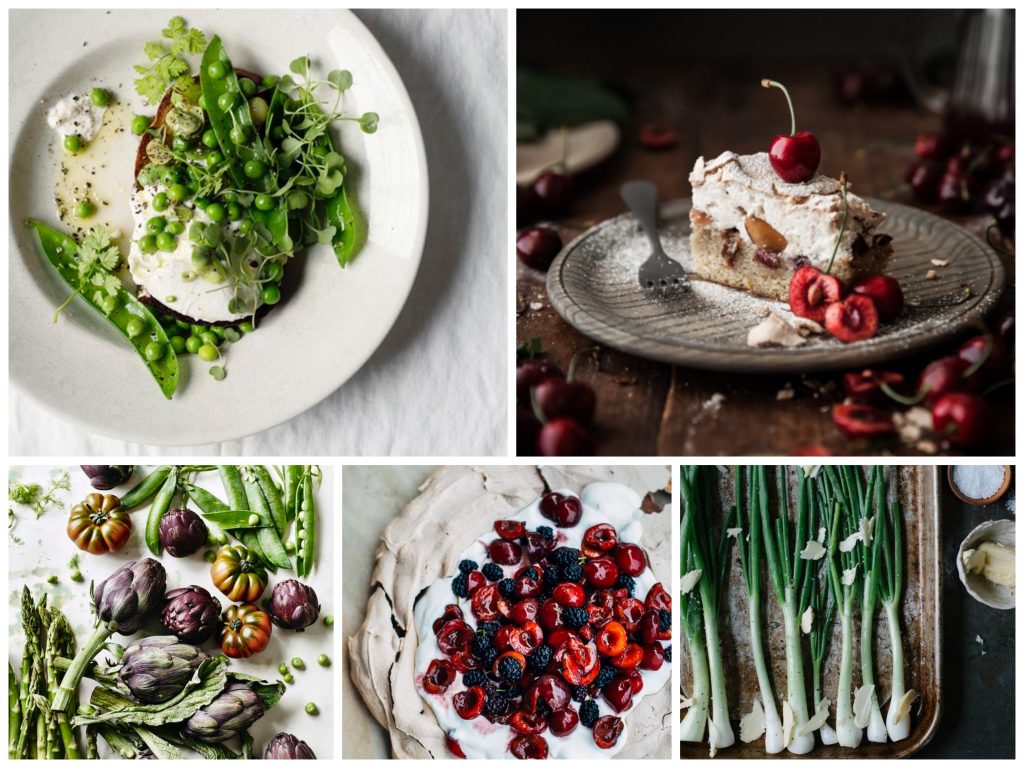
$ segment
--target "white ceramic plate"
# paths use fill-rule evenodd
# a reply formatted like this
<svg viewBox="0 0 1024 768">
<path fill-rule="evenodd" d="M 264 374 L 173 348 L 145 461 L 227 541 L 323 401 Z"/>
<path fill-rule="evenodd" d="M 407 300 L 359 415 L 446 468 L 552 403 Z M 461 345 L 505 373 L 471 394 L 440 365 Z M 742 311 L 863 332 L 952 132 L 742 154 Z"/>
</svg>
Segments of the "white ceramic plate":
<svg viewBox="0 0 1024 768">
<path fill-rule="evenodd" d="M 184 14 L 189 24 L 211 36 L 219 33 L 235 65 L 262 73 L 285 74 L 292 58 L 308 53 L 320 74 L 336 67 L 352 71 L 355 85 L 346 95 L 345 108 L 351 115 L 373 110 L 381 116 L 377 133 L 365 136 L 354 123 L 345 123 L 339 136 L 369 228 L 368 242 L 352 265 L 341 271 L 329 247 L 310 247 L 289 268 L 289 279 L 299 279 L 293 295 L 269 314 L 258 331 L 227 349 L 227 379 L 217 383 L 195 356 L 184 357 L 178 392 L 167 402 L 141 360 L 104 319 L 80 301 L 73 301 L 54 326 L 53 311 L 70 292 L 34 247 L 22 221 L 32 216 L 57 225 L 53 194 L 61 149 L 56 134 L 45 125 L 48 104 L 66 94 L 103 86 L 141 113 L 152 114 L 133 90 L 133 64 L 144 63 L 143 44 L 159 37 L 172 11 L 14 11 L 10 17 L 10 66 L 19 83 L 10 93 L 10 173 L 9 360 L 11 383 L 46 408 L 87 430 L 144 444 L 183 445 L 218 442 L 256 433 L 292 418 L 331 394 L 360 368 L 384 339 L 404 304 L 418 268 L 426 232 L 428 201 L 426 158 L 418 122 L 404 85 L 383 49 L 360 21 L 349 11 L 189 11 Z M 127 210 L 134 151 L 113 161 L 124 165 L 126 196 L 111 203 Z"/>
<path fill-rule="evenodd" d="M 591 168 L 604 160 L 614 152 L 620 142 L 620 129 L 614 121 L 605 120 L 593 122 L 567 129 L 564 141 L 561 130 L 550 130 L 537 141 L 517 144 L 516 168 L 517 184 L 529 184 L 545 170 L 563 161 L 563 141 L 567 142 L 566 165 L 568 173 L 575 174 Z"/>
</svg>

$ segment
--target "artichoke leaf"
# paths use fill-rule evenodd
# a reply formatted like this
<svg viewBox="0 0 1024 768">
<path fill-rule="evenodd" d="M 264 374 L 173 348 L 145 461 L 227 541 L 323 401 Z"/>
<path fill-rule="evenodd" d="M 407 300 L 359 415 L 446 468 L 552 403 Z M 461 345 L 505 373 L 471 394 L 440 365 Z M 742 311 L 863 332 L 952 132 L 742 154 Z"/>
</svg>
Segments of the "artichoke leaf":
<svg viewBox="0 0 1024 768">
<path fill-rule="evenodd" d="M 205 759 L 239 759 L 242 757 L 221 744 L 214 744 L 203 742 L 193 738 L 184 732 L 182 732 L 174 737 L 178 739 L 187 747 L 198 753 Z"/>
<path fill-rule="evenodd" d="M 147 727 L 136 725 L 133 730 L 143 742 L 153 753 L 157 759 L 166 760 L 179 760 L 186 759 L 184 755 L 176 746 L 157 734 L 153 729 Z"/>
<path fill-rule="evenodd" d="M 279 681 L 271 683 L 253 676 L 230 670 L 227 674 L 229 681 L 245 683 L 255 692 L 260 699 L 265 711 L 268 711 L 279 702 L 286 688 L 285 684 Z"/>
</svg>

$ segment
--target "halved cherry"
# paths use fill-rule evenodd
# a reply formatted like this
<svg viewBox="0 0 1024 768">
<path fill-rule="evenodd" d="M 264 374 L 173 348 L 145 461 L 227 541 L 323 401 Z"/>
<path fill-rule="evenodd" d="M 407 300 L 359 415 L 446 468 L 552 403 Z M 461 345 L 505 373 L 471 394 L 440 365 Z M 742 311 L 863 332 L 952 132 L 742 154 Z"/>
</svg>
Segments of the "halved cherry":
<svg viewBox="0 0 1024 768">
<path fill-rule="evenodd" d="M 451 661 L 457 670 L 464 673 L 471 670 L 480 668 L 480 662 L 469 649 L 457 652 L 451 656 Z"/>
<path fill-rule="evenodd" d="M 492 671 L 495 676 L 499 676 L 499 663 L 506 658 L 512 658 L 519 664 L 521 672 L 525 667 L 526 664 L 525 655 L 520 652 L 511 650 L 500 654 L 495 660 L 492 666 Z"/>
<path fill-rule="evenodd" d="M 445 742 L 448 749 L 455 757 L 462 759 L 466 759 L 466 755 L 462 749 L 460 743 L 453 737 L 450 734 L 446 734 Z"/>
<path fill-rule="evenodd" d="M 423 677 L 423 688 L 429 693 L 435 694 L 444 692 L 454 681 L 456 676 L 456 669 L 452 663 L 446 660 L 438 659 L 433 659 Z"/>
<path fill-rule="evenodd" d="M 627 676 L 621 675 L 617 675 L 602 691 L 603 696 L 610 706 L 617 712 L 622 712 L 630 708 L 634 694 L 633 686 Z"/>
<path fill-rule="evenodd" d="M 601 523 L 587 529 L 582 540 L 581 552 L 588 557 L 594 558 L 613 548 L 617 543 L 617 532 L 611 524 Z"/>
<path fill-rule="evenodd" d="M 637 598 L 625 598 L 616 602 L 614 610 L 614 615 L 617 620 L 622 623 L 626 630 L 630 633 L 636 632 L 645 612 L 644 605 Z"/>
<path fill-rule="evenodd" d="M 526 688 L 521 702 L 526 711 L 535 714 L 538 710 L 538 705 L 541 700 L 553 711 L 569 707 L 571 700 L 571 693 L 564 681 L 554 674 L 542 674 L 533 683 Z"/>
<path fill-rule="evenodd" d="M 806 266 L 795 271 L 789 287 L 789 301 L 792 312 L 799 317 L 806 318 L 818 323 L 824 323 L 827 309 L 829 305 L 838 301 L 842 298 L 843 286 L 836 277 L 825 274 L 815 267 Z"/>
<path fill-rule="evenodd" d="M 560 737 L 566 736 L 575 730 L 579 723 L 579 717 L 576 711 L 571 707 L 566 707 L 552 713 L 549 719 L 549 725 L 553 734 Z"/>
<path fill-rule="evenodd" d="M 552 593 L 552 599 L 560 605 L 565 606 L 582 607 L 586 600 L 586 594 L 584 590 L 580 585 L 569 582 L 557 584 Z"/>
<path fill-rule="evenodd" d="M 544 738 L 538 735 L 520 735 L 512 739 L 509 746 L 510 752 L 518 759 L 546 759 L 548 754 L 548 748 L 547 743 Z"/>
<path fill-rule="evenodd" d="M 645 608 L 658 611 L 663 610 L 671 611 L 672 607 L 672 602 L 671 597 L 660 582 L 656 582 L 649 591 L 645 599 Z"/>
<path fill-rule="evenodd" d="M 878 408 L 860 403 L 835 404 L 832 408 L 832 420 L 839 430 L 849 437 L 872 437 L 887 434 L 894 431 L 894 426 L 891 414 Z"/>
<path fill-rule="evenodd" d="M 596 645 L 600 655 L 614 657 L 621 655 L 626 649 L 628 637 L 625 627 L 619 621 L 608 621 L 598 632 L 596 638 Z"/>
<path fill-rule="evenodd" d="M 524 551 L 528 560 L 532 563 L 539 563 L 558 545 L 554 538 L 548 539 L 535 532 L 526 532 L 523 538 L 523 543 Z"/>
<path fill-rule="evenodd" d="M 587 600 L 588 611 L 593 606 L 601 606 L 612 610 L 617 602 L 612 590 L 596 590 L 590 594 Z"/>
<path fill-rule="evenodd" d="M 571 637 L 579 637 L 571 630 L 563 627 L 550 632 L 547 637 L 547 643 L 553 648 L 557 650 L 559 648 Z"/>
<path fill-rule="evenodd" d="M 550 492 L 541 497 L 539 508 L 541 515 L 550 520 L 554 520 L 555 507 L 565 498 L 561 493 Z"/>
<path fill-rule="evenodd" d="M 539 734 L 546 730 L 548 726 L 546 719 L 541 715 L 537 713 L 531 713 L 523 711 L 517 711 L 513 716 L 509 722 L 513 729 L 522 734 Z"/>
<path fill-rule="evenodd" d="M 543 590 L 543 585 L 539 576 L 532 576 L 528 574 L 523 574 L 515 579 L 513 590 L 513 594 L 517 599 L 537 597 Z"/>
<path fill-rule="evenodd" d="M 467 574 L 467 592 L 470 596 L 478 588 L 486 584 L 486 579 L 481 571 L 477 570 Z"/>
<path fill-rule="evenodd" d="M 871 275 L 859 279 L 850 286 L 851 293 L 861 295 L 870 299 L 877 311 L 880 321 L 887 322 L 893 320 L 901 314 L 904 304 L 904 296 L 899 282 L 894 277 L 883 275 Z"/>
<path fill-rule="evenodd" d="M 516 625 L 509 624 L 498 629 L 494 636 L 493 642 L 495 647 L 498 651 L 502 651 L 510 649 L 512 644 L 511 639 L 512 635 L 520 633 L 522 630 Z"/>
<path fill-rule="evenodd" d="M 599 629 L 612 619 L 612 615 L 613 609 L 603 605 L 588 605 L 589 622 L 590 626 L 596 629 Z"/>
<path fill-rule="evenodd" d="M 620 674 L 626 677 L 629 681 L 632 687 L 634 695 L 638 694 L 643 689 L 644 683 L 641 673 L 636 669 L 631 669 L 620 672 Z"/>
<path fill-rule="evenodd" d="M 849 397 L 867 401 L 875 401 L 884 400 L 884 395 L 881 387 L 883 383 L 891 387 L 898 387 L 904 383 L 904 376 L 896 371 L 865 369 L 862 370 L 845 372 L 842 377 L 844 393 Z"/>
<path fill-rule="evenodd" d="M 508 602 L 500 593 L 496 584 L 488 584 L 476 590 L 471 599 L 471 607 L 474 615 L 481 621 L 493 621 L 500 615 L 508 615 L 510 611 Z"/>
<path fill-rule="evenodd" d="M 614 747 L 623 730 L 623 723 L 620 717 L 610 715 L 599 717 L 595 723 L 593 729 L 593 736 L 595 743 L 599 748 L 608 749 Z"/>
<path fill-rule="evenodd" d="M 501 539 L 512 541 L 518 540 L 525 532 L 525 525 L 522 521 L 505 519 L 495 521 L 494 526 L 495 531 Z"/>
<path fill-rule="evenodd" d="M 611 659 L 610 662 L 613 666 L 619 669 L 631 669 L 637 667 L 643 659 L 644 655 L 643 649 L 640 645 L 630 642 L 627 645 L 623 653 Z"/>
<path fill-rule="evenodd" d="M 848 343 L 868 339 L 874 336 L 878 329 L 879 319 L 877 310 L 871 299 L 863 295 L 852 293 L 843 300 L 828 305 L 825 315 L 825 327 L 831 334 L 844 343 Z"/>
<path fill-rule="evenodd" d="M 488 549 L 490 559 L 494 562 L 500 565 L 515 565 L 520 562 L 522 555 L 522 547 L 516 541 L 508 541 L 500 538 L 491 542 Z"/>
<path fill-rule="evenodd" d="M 563 606 L 552 599 L 547 599 L 541 604 L 539 614 L 539 623 L 546 631 L 550 632 L 562 627 L 564 624 L 562 617 Z"/>
<path fill-rule="evenodd" d="M 520 600 L 513 604 L 510 611 L 509 618 L 517 624 L 521 625 L 527 622 L 532 622 L 536 620 L 539 608 L 539 601 L 535 598 L 529 598 Z"/>
<path fill-rule="evenodd" d="M 471 720 L 479 716 L 483 709 L 485 701 L 486 695 L 482 686 L 471 686 L 464 691 L 455 694 L 452 699 L 454 709 L 461 718 L 467 720 Z"/>
<path fill-rule="evenodd" d="M 615 561 L 621 572 L 633 577 L 639 576 L 647 567 L 647 560 L 644 551 L 640 546 L 630 543 L 620 543 L 614 548 L 613 553 Z"/>
<path fill-rule="evenodd" d="M 544 633 L 540 625 L 533 621 L 526 621 L 521 627 L 524 633 L 528 636 L 531 650 L 536 648 L 544 643 Z"/>
<path fill-rule="evenodd" d="M 608 557 L 598 557 L 587 562 L 583 567 L 584 573 L 588 581 L 594 586 L 600 588 L 605 588 L 612 587 L 617 581 L 619 574 L 618 568 L 614 561 Z"/>
<path fill-rule="evenodd" d="M 597 676 L 600 670 L 599 658 L 596 647 L 593 643 L 584 643 L 576 637 L 570 637 L 559 647 L 554 656 L 561 666 L 562 674 L 566 681 L 572 685 L 587 685 Z"/>
<path fill-rule="evenodd" d="M 642 659 L 639 665 L 642 669 L 657 670 L 661 668 L 665 660 L 664 647 L 659 643 L 645 646 L 643 650 Z"/>
<path fill-rule="evenodd" d="M 433 622 L 433 630 L 436 636 L 444 624 L 453 619 L 463 619 L 463 614 L 462 610 L 457 604 L 448 604 L 445 608 L 441 616 Z"/>
<path fill-rule="evenodd" d="M 659 640 L 666 640 L 671 639 L 671 629 L 665 630 L 661 630 L 661 616 L 659 612 L 651 609 L 645 611 L 644 615 L 639 624 L 638 631 L 641 641 L 645 644 L 652 644 Z"/>
<path fill-rule="evenodd" d="M 474 636 L 474 631 L 470 626 L 460 619 L 455 619 L 445 623 L 437 635 L 438 647 L 447 655 L 466 650 L 469 646 Z"/>
<path fill-rule="evenodd" d="M 585 624 L 578 629 L 577 632 L 578 636 L 585 642 L 590 642 L 594 636 L 594 629 L 589 624 Z"/>
<path fill-rule="evenodd" d="M 553 519 L 559 527 L 571 527 L 576 525 L 582 516 L 582 504 L 579 498 L 575 497 L 563 497 L 554 508 Z"/>
</svg>

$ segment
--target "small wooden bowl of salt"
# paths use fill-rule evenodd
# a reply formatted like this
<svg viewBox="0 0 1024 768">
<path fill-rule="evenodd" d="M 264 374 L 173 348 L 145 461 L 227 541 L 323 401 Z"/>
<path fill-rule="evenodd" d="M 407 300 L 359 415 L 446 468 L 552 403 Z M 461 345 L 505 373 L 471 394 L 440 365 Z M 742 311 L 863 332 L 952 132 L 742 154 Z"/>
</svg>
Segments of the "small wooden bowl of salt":
<svg viewBox="0 0 1024 768">
<path fill-rule="evenodd" d="M 948 483 L 954 495 L 965 503 L 981 506 L 992 504 L 1004 495 L 1008 489 L 1012 478 L 1012 465 L 950 465 L 947 470 Z"/>
</svg>

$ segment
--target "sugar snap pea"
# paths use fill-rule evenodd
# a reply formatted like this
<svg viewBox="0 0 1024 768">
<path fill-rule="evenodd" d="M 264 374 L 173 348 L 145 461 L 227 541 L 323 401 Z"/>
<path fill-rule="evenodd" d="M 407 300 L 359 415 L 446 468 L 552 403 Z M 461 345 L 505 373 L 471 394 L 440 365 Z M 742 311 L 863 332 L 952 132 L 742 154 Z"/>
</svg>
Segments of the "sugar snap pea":
<svg viewBox="0 0 1024 768">
<path fill-rule="evenodd" d="M 265 555 L 268 560 L 276 566 L 287 569 L 291 568 L 292 564 L 274 527 L 259 529 L 256 534 Z M 268 503 L 261 490 L 255 474 L 251 467 L 242 474 L 242 483 L 248 502 L 248 508 L 262 519 L 270 517 L 270 512 Z"/>
<path fill-rule="evenodd" d="M 283 537 L 287 520 L 287 514 L 279 491 L 266 467 L 257 465 L 252 468 L 255 478 L 263 495 L 266 500 L 271 519 L 280 539 Z"/>
<path fill-rule="evenodd" d="M 249 510 L 249 505 L 239 468 L 233 465 L 223 465 L 218 468 L 227 498 L 227 509 L 244 510 Z M 250 530 L 238 530 L 235 534 L 238 539 L 267 566 L 273 568 L 274 564 L 263 550 L 256 531 Z"/>
<path fill-rule="evenodd" d="M 253 513 L 248 510 L 231 510 L 209 491 L 192 484 L 186 484 L 186 489 L 190 497 L 195 503 L 205 521 L 225 528 L 229 530 L 255 528 L 264 525 L 264 521 L 260 521 L 255 525 L 251 525 L 249 518 Z"/>
<path fill-rule="evenodd" d="M 170 506 L 177 488 L 178 472 L 176 468 L 172 468 L 152 502 L 147 520 L 145 535 L 146 544 L 154 555 L 159 556 L 161 552 L 161 544 L 159 536 L 159 529 L 160 523 Z"/>
<path fill-rule="evenodd" d="M 170 399 L 177 387 L 179 375 L 177 357 L 164 330 L 153 314 L 128 291 L 123 288 L 118 289 L 116 295 L 110 297 L 112 309 L 94 301 L 94 287 L 81 285 L 77 264 L 78 245 L 71 237 L 35 219 L 28 219 L 27 224 L 31 230 L 38 247 L 67 284 L 76 291 L 83 300 L 115 326 L 129 342 L 157 382 L 166 398 Z M 162 350 L 162 354 L 156 359 L 149 359 L 146 355 L 146 348 Z"/>
<path fill-rule="evenodd" d="M 307 467 L 303 475 L 300 506 L 297 512 L 297 530 L 305 534 L 299 538 L 298 554 L 297 558 L 299 575 L 304 577 L 311 574 L 315 552 L 316 517 L 315 498 L 313 487 L 312 467 Z"/>
<path fill-rule="evenodd" d="M 164 465 L 158 467 L 146 476 L 140 482 L 121 498 L 121 507 L 128 509 L 138 506 L 148 500 L 160 489 L 171 470 L 170 466 Z"/>
<path fill-rule="evenodd" d="M 286 497 L 285 502 L 287 513 L 288 521 L 296 520 L 296 499 L 299 487 L 301 482 L 303 469 L 302 465 L 287 465 L 285 469 L 285 485 Z"/>
</svg>

